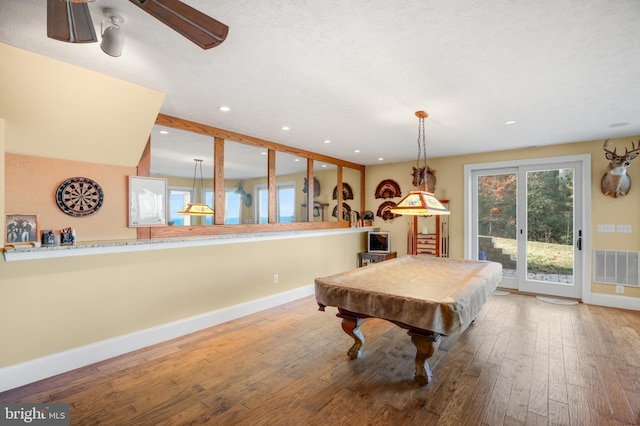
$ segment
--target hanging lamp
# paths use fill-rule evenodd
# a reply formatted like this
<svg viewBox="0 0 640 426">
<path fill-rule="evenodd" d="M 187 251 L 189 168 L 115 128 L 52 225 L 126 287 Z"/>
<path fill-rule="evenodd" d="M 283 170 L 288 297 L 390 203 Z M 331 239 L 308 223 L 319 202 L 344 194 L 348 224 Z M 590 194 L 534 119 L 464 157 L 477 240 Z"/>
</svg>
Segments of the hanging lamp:
<svg viewBox="0 0 640 426">
<path fill-rule="evenodd" d="M 421 177 L 418 190 L 411 191 L 389 212 L 400 215 L 422 216 L 439 215 L 450 215 L 449 210 L 435 197 L 433 193 L 427 192 L 426 182 L 427 184 L 426 174 L 427 170 L 426 157 L 426 145 L 424 125 L 424 119 L 429 115 L 424 111 L 418 111 L 414 114 L 419 118 L 418 133 L 418 156 L 416 165 L 417 171 Z M 420 164 L 422 154 L 423 158 L 423 165 Z"/>
<path fill-rule="evenodd" d="M 185 215 L 196 216 L 210 216 L 214 214 L 214 210 L 206 204 L 200 203 L 189 203 L 176 213 Z M 196 178 L 198 167 L 199 165 L 200 174 L 201 188 L 205 187 L 203 181 L 202 165 L 203 159 L 194 159 L 195 163 L 194 171 L 193 190 L 194 196 L 196 193 Z"/>
</svg>

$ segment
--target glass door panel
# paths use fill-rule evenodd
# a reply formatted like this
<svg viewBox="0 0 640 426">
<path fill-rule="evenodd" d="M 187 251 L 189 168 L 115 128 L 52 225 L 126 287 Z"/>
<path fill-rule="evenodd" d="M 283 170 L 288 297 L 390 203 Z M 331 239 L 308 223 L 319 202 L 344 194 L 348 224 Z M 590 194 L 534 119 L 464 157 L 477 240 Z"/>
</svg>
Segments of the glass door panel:
<svg viewBox="0 0 640 426">
<path fill-rule="evenodd" d="M 530 169 L 524 171 L 526 178 L 526 213 L 526 217 L 523 221 L 526 225 L 526 229 L 522 231 L 523 237 L 522 249 L 526 255 L 522 257 L 526 262 L 526 274 L 520 290 L 534 293 L 570 297 L 577 297 L 578 293 L 575 283 L 576 260 L 578 256 L 579 245 L 576 240 L 575 229 L 579 229 L 575 222 L 576 202 L 575 179 L 576 167 L 571 164 L 559 164 L 546 169 L 539 166 L 534 170 Z"/>
<path fill-rule="evenodd" d="M 492 172 L 481 172 L 476 175 L 477 201 L 477 259 L 497 262 L 502 264 L 503 272 L 503 286 L 517 289 L 517 258 L 518 252 L 517 239 L 517 172 L 507 170 L 497 170 Z"/>
</svg>

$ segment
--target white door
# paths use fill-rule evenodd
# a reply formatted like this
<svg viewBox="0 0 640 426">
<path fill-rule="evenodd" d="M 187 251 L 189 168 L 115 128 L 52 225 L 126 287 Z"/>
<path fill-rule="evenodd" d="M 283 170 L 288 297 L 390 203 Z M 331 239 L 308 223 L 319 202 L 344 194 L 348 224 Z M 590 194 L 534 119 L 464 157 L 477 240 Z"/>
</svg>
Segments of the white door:
<svg viewBox="0 0 640 426">
<path fill-rule="evenodd" d="M 546 159 L 519 164 L 514 167 L 498 167 L 498 162 L 487 168 L 478 167 L 470 171 L 470 178 L 471 226 L 468 258 L 495 261 L 503 264 L 503 281 L 501 286 L 529 293 L 576 298 L 580 298 L 582 294 L 584 251 L 584 236 L 583 161 L 566 161 Z"/>
</svg>

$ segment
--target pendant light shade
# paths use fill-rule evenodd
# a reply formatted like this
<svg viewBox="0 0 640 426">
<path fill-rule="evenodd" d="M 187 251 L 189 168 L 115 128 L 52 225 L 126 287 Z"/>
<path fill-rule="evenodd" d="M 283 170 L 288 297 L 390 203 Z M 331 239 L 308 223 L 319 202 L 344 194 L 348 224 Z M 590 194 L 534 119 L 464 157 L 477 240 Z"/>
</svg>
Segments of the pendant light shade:
<svg viewBox="0 0 640 426">
<path fill-rule="evenodd" d="M 183 209 L 177 212 L 178 214 L 182 214 L 194 216 L 209 216 L 214 214 L 214 210 L 209 207 L 208 205 L 199 203 L 188 203 Z"/>
<path fill-rule="evenodd" d="M 426 157 L 426 146 L 424 126 L 424 119 L 429 115 L 423 111 L 418 111 L 414 114 L 419 118 L 418 135 L 418 149 L 417 170 L 419 174 L 422 172 L 422 176 L 419 185 L 419 190 L 411 191 L 393 208 L 389 212 L 400 215 L 422 216 L 439 215 L 450 215 L 449 210 L 431 193 L 426 191 L 427 170 Z M 424 160 L 424 164 L 420 166 L 421 153 L 423 154 Z"/>
<path fill-rule="evenodd" d="M 441 215 L 449 215 L 450 213 L 448 209 L 431 193 L 421 190 L 416 191 L 412 191 L 399 202 L 396 207 L 390 210 L 394 214 L 418 216 Z"/>
</svg>

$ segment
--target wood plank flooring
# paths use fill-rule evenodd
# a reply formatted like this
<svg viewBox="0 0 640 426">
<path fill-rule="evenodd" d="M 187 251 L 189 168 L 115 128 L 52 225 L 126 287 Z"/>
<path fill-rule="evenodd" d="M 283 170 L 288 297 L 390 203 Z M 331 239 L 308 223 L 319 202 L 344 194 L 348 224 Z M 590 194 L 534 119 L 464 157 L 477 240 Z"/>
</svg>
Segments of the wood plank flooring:
<svg viewBox="0 0 640 426">
<path fill-rule="evenodd" d="M 470 328 L 458 338 L 447 338 L 430 362 L 435 378 L 426 388 L 413 381 L 415 350 L 404 329 L 378 319 L 367 320 L 362 328 L 366 340 L 362 358 L 349 360 L 346 352 L 353 342 L 342 330 L 333 308 L 318 312 L 314 299 L 310 297 L 0 394 L 0 402 L 69 402 L 71 425 L 329 425 L 589 425 L 640 425 L 640 312 L 585 305 L 564 306 L 546 303 L 525 295 L 492 296 Z"/>
</svg>

